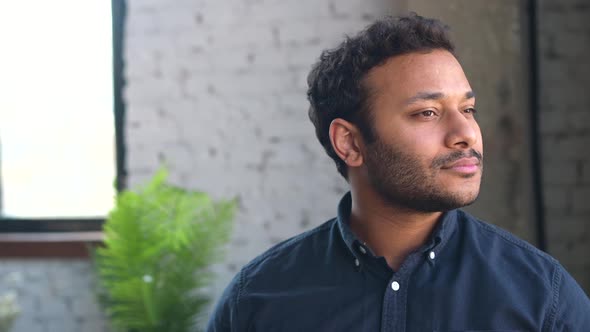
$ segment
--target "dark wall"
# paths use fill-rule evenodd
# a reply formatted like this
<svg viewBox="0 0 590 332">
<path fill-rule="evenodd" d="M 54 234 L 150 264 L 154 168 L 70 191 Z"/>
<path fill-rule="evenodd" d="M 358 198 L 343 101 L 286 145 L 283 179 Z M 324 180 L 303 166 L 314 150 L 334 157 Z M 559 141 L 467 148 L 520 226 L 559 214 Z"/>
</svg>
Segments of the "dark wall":
<svg viewBox="0 0 590 332">
<path fill-rule="evenodd" d="M 590 294 L 590 42 L 590 0 L 541 0 L 539 4 L 539 23 L 538 34 L 539 38 L 540 112 L 540 137 L 542 145 L 543 189 L 545 197 L 545 211 L 547 228 L 548 250 L 567 268 L 586 290 Z"/>
</svg>

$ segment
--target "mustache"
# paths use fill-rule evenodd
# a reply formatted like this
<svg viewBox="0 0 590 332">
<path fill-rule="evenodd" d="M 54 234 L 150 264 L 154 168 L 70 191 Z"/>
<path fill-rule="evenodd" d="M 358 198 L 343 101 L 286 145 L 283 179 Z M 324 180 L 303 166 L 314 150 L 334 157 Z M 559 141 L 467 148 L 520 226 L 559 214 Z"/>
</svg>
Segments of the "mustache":
<svg viewBox="0 0 590 332">
<path fill-rule="evenodd" d="M 432 168 L 439 168 L 463 158 L 470 158 L 474 157 L 478 159 L 479 163 L 482 164 L 483 157 L 481 153 L 473 149 L 466 151 L 455 151 L 445 156 L 440 157 L 435 159 L 432 163 Z"/>
</svg>

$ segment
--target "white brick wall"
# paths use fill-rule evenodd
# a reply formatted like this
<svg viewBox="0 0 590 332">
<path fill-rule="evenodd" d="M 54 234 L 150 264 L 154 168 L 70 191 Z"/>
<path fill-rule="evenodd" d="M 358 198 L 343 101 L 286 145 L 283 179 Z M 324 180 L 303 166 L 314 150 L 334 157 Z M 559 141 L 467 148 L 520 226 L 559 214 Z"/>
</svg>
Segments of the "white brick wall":
<svg viewBox="0 0 590 332">
<path fill-rule="evenodd" d="M 239 197 L 240 207 L 226 261 L 218 266 L 219 277 L 212 294 L 217 297 L 230 279 L 242 265 L 275 243 L 315 226 L 335 215 L 337 202 L 346 189 L 345 184 L 315 138 L 313 127 L 307 116 L 306 77 L 311 65 L 325 48 L 334 47 L 346 33 L 354 33 L 378 16 L 384 14 L 385 2 L 354 0 L 288 0 L 180 1 L 166 2 L 130 0 L 128 13 L 125 58 L 127 65 L 125 73 L 128 83 L 125 93 L 127 108 L 127 163 L 131 186 L 140 183 L 155 171 L 160 161 L 167 163 L 172 171 L 171 180 L 182 186 L 204 190 L 218 197 Z"/>
<path fill-rule="evenodd" d="M 107 323 L 100 310 L 96 299 L 94 295 L 95 281 L 91 264 L 85 260 L 56 260 L 0 260 L 0 293 L 9 292 L 16 292 L 21 313 L 11 331 L 18 332 L 108 332 Z"/>
</svg>

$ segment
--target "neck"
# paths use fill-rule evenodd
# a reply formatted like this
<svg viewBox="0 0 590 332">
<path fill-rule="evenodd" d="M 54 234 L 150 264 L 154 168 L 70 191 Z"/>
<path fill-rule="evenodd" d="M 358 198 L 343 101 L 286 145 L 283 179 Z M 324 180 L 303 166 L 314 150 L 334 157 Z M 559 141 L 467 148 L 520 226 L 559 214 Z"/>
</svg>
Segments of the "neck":
<svg viewBox="0 0 590 332">
<path fill-rule="evenodd" d="M 362 191 L 352 188 L 352 206 L 350 218 L 350 225 L 353 232 L 362 241 L 366 243 L 376 255 L 384 257 L 390 267 L 397 271 L 407 256 L 426 242 L 443 212 L 421 212 L 398 206 L 385 202 L 378 194 L 371 190 Z"/>
</svg>

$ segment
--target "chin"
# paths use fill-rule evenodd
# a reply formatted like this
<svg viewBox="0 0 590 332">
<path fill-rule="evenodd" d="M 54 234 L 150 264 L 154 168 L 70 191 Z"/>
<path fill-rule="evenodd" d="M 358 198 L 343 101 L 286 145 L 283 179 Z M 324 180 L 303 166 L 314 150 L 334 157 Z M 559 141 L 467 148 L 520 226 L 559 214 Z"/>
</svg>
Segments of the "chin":
<svg viewBox="0 0 590 332">
<path fill-rule="evenodd" d="M 470 205 L 474 203 L 477 199 L 479 195 L 479 185 L 478 187 L 468 191 L 462 190 L 464 191 L 456 193 L 453 195 L 455 198 L 456 204 L 458 208 Z"/>
<path fill-rule="evenodd" d="M 446 187 L 445 190 L 440 190 L 437 196 L 440 201 L 442 206 L 446 206 L 446 210 L 468 206 L 474 203 L 477 199 L 479 195 L 479 183 L 474 183 L 472 184 L 465 184 L 457 186 L 453 188 Z"/>
<path fill-rule="evenodd" d="M 477 201 L 478 196 L 477 194 L 472 196 L 471 196 L 467 198 L 461 202 L 458 203 L 460 203 L 458 207 L 459 208 L 471 205 L 472 204 Z"/>
<path fill-rule="evenodd" d="M 480 188 L 481 182 L 481 176 L 474 175 L 467 178 L 463 178 L 457 181 L 455 178 L 454 181 L 447 181 L 440 183 L 439 187 L 444 191 L 448 192 L 449 195 L 456 197 L 463 197 L 467 198 L 472 197 L 474 199 L 478 196 Z"/>
</svg>

